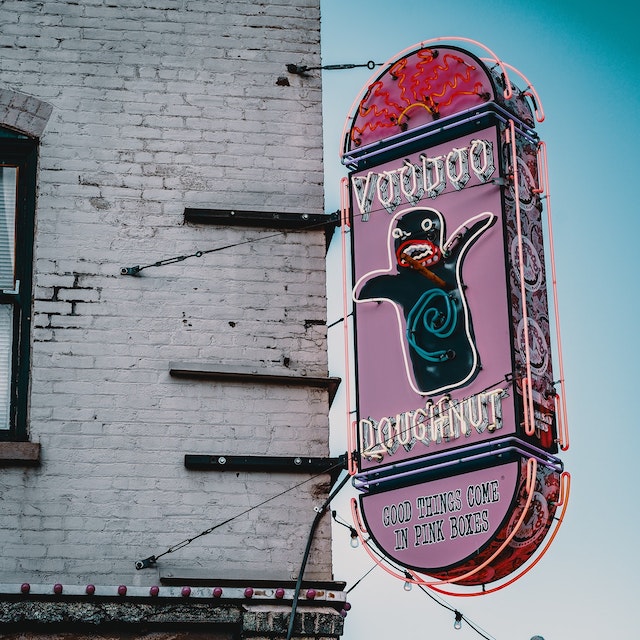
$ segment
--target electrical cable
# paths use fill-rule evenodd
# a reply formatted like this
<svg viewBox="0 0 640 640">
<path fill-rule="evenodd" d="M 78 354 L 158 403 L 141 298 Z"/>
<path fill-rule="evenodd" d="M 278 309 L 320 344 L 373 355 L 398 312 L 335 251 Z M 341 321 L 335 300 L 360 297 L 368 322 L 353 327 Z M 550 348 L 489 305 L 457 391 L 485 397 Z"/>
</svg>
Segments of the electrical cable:
<svg viewBox="0 0 640 640">
<path fill-rule="evenodd" d="M 288 630 L 286 640 L 291 640 L 295 619 L 295 615 L 305 569 L 310 552 L 315 531 L 328 506 L 333 499 L 345 485 L 351 476 L 347 473 L 343 478 L 331 492 L 321 507 L 316 508 L 316 515 L 312 524 L 300 569 L 298 575 L 289 621 Z"/>
<path fill-rule="evenodd" d="M 345 321 L 345 319 L 351 317 L 353 316 L 353 312 L 347 315 L 346 318 L 344 317 L 340 318 L 337 320 L 331 323 L 327 324 L 327 328 L 331 328 Z"/>
<path fill-rule="evenodd" d="M 369 574 L 373 572 L 377 566 L 375 563 L 367 572 L 348 589 L 344 592 L 347 594 L 354 590 Z"/>
<path fill-rule="evenodd" d="M 467 623 L 476 633 L 486 640 L 495 640 L 495 637 L 491 635 L 457 609 L 441 598 L 437 597 L 421 584 L 417 583 L 418 588 L 422 591 L 432 600 L 437 604 L 455 614 L 455 622 L 463 621 Z M 356 581 L 345 593 L 350 593 L 378 566 L 374 564 L 371 568 Z M 386 561 L 397 570 L 400 571 L 399 567 L 396 567 L 386 558 L 377 552 L 373 547 L 369 546 L 372 551 L 382 559 Z M 338 524 L 342 524 L 335 516 L 334 518 Z"/>
<path fill-rule="evenodd" d="M 469 624 L 469 626 L 486 640 L 496 640 L 492 636 L 486 635 L 486 632 L 481 631 L 479 626 L 472 622 L 458 610 L 450 605 L 442 599 L 437 597 L 425 589 L 425 587 L 419 583 L 416 583 L 421 590 L 435 602 L 444 608 L 455 614 L 456 629 L 458 624 L 462 619 Z M 381 554 L 373 547 L 367 541 L 367 545 L 371 551 L 397 571 L 399 572 L 402 570 L 389 561 L 390 560 Z"/>
</svg>

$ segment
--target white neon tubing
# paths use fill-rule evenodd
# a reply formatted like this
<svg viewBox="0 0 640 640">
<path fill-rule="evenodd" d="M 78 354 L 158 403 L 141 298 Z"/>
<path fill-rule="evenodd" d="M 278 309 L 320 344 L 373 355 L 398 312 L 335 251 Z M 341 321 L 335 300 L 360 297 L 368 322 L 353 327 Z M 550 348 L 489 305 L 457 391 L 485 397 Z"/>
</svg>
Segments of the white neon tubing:
<svg viewBox="0 0 640 640">
<path fill-rule="evenodd" d="M 501 62 L 504 66 L 515 73 L 526 83 L 527 87 L 523 93 L 525 95 L 529 95 L 534 101 L 536 121 L 539 123 L 543 122 L 545 118 L 544 110 L 541 101 L 537 92 L 533 85 L 523 73 L 513 66 L 507 63 Z M 527 92 L 527 90 L 531 90 L 529 94 Z M 485 61 L 489 59 L 482 59 Z"/>
<path fill-rule="evenodd" d="M 415 166 L 409 162 L 405 162 L 405 164 L 399 171 L 400 192 L 401 192 L 409 202 L 417 202 L 420 198 L 415 197 L 419 190 L 417 178 L 417 172 Z M 408 169 L 412 169 L 412 187 L 410 193 L 405 189 L 404 180 L 404 174 Z"/>
<path fill-rule="evenodd" d="M 542 166 L 544 178 L 543 182 L 546 189 L 546 198 L 547 218 L 549 241 L 549 251 L 552 281 L 552 287 L 556 332 L 556 336 L 560 382 L 564 391 L 560 396 L 560 409 L 562 414 L 563 432 L 559 437 L 561 450 L 565 451 L 569 449 L 569 441 L 568 420 L 567 416 L 565 379 L 561 336 L 559 311 L 557 291 L 556 268 L 555 257 L 552 222 L 551 199 L 549 189 L 548 164 L 547 161 L 546 144 L 540 140 L 539 145 L 540 154 L 539 155 L 542 160 Z"/>
</svg>

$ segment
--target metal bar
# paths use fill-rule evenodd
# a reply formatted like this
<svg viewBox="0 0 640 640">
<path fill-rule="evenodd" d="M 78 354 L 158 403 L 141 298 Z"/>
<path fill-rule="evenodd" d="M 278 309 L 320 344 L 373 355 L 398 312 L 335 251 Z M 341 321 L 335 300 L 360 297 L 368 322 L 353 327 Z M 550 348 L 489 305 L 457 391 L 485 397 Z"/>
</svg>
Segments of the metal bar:
<svg viewBox="0 0 640 640">
<path fill-rule="evenodd" d="M 442 475 L 442 470 L 450 470 L 453 466 L 458 474 L 468 471 L 472 463 L 495 460 L 496 464 L 504 462 L 505 454 L 515 453 L 527 458 L 533 458 L 541 464 L 562 473 L 564 467 L 561 460 L 536 447 L 513 437 L 506 437 L 486 443 L 480 443 L 462 448 L 431 455 L 427 458 L 399 462 L 382 469 L 364 472 L 355 476 L 353 482 L 354 488 L 367 493 L 371 486 L 381 487 L 400 482 L 406 484 L 406 479 L 421 475 L 438 477 Z"/>
<path fill-rule="evenodd" d="M 192 470 L 211 471 L 279 472 L 284 473 L 309 473 L 314 474 L 326 472 L 334 474 L 346 468 L 347 454 L 331 458 L 300 456 L 244 456 L 205 454 L 186 454 L 184 460 L 185 467 Z"/>
<path fill-rule="evenodd" d="M 337 227 L 339 222 L 339 213 L 326 214 L 292 213 L 241 210 L 233 209 L 185 208 L 184 217 L 186 222 L 201 224 L 216 224 L 220 225 L 299 230 L 310 229 L 319 229 L 325 226 Z"/>
</svg>

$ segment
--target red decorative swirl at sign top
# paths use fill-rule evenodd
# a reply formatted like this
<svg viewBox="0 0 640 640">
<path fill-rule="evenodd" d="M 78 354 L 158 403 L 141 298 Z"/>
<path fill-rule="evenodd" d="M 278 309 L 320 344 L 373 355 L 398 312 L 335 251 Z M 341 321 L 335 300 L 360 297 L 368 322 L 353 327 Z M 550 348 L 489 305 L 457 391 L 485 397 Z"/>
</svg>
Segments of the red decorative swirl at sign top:
<svg viewBox="0 0 640 640">
<path fill-rule="evenodd" d="M 448 48 L 421 48 L 397 61 L 370 84 L 358 107 L 349 132 L 348 147 L 352 149 L 369 144 L 401 132 L 423 125 L 494 99 L 495 93 L 494 85 L 484 65 L 465 52 Z"/>
</svg>

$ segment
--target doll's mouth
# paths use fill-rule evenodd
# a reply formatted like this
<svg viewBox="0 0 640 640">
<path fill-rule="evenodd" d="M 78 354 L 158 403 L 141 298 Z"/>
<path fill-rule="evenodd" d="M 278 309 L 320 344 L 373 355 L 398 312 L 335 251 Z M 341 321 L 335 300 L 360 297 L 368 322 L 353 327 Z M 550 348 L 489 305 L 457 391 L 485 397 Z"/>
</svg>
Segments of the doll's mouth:
<svg viewBox="0 0 640 640">
<path fill-rule="evenodd" d="M 398 264 L 405 267 L 409 266 L 408 262 L 402 255 L 409 256 L 413 262 L 417 262 L 426 267 L 432 266 L 438 263 L 442 256 L 441 251 L 437 245 L 427 240 L 409 240 L 404 242 L 397 248 L 396 253 Z"/>
<path fill-rule="evenodd" d="M 424 276 L 438 287 L 447 290 L 451 288 L 446 281 L 431 271 L 431 267 L 435 265 L 440 261 L 442 254 L 439 248 L 434 244 L 429 241 L 421 241 L 417 240 L 404 242 L 397 250 L 397 261 L 400 266 L 414 270 Z"/>
</svg>

